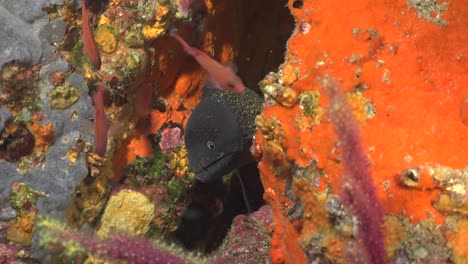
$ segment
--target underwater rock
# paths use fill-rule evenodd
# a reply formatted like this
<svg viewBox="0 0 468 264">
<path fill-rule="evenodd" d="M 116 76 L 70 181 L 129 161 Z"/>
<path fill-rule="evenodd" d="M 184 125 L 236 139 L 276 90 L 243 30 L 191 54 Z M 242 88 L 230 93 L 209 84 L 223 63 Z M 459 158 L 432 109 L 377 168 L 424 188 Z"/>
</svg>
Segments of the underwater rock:
<svg viewBox="0 0 468 264">
<path fill-rule="evenodd" d="M 52 47 L 45 40 L 56 41 L 61 40 L 65 32 L 63 27 L 55 22 L 50 26 L 55 30 L 42 30 L 43 27 L 47 27 L 49 23 L 49 19 L 46 13 L 41 9 L 49 0 L 34 1 L 26 0 L 21 0 L 17 1 L 2 1 L 0 4 L 0 26 L 2 30 L 0 33 L 0 69 L 4 64 L 15 60 L 30 65 L 34 65 L 42 61 L 47 61 L 52 54 Z M 61 27 L 63 30 L 56 30 Z"/>
<path fill-rule="evenodd" d="M 5 125 L 5 123 L 12 115 L 10 111 L 5 107 L 3 105 L 1 106 L 0 107 L 0 129 L 3 130 Z"/>
<path fill-rule="evenodd" d="M 22 157 L 30 155 L 32 153 L 35 146 L 35 141 L 34 137 L 23 122 L 16 124 L 9 122 L 6 128 L 0 131 L 1 135 L 0 152 L 0 157 L 8 161 L 12 161 L 16 162 Z"/>
<path fill-rule="evenodd" d="M 270 238 L 268 228 L 272 221 L 272 211 L 269 205 L 265 205 L 255 212 L 249 215 L 239 215 L 234 218 L 233 223 L 229 232 L 223 243 L 217 251 L 216 256 L 216 263 L 242 263 L 246 264 L 267 263 L 271 263 L 269 258 Z"/>
<path fill-rule="evenodd" d="M 285 61 L 278 72 L 268 75 L 260 85 L 267 95 L 266 107 L 256 122 L 259 126 L 254 147 L 268 203 L 272 206 L 274 230 L 270 254 L 274 263 L 302 263 L 314 261 L 348 262 L 366 255 L 352 252 L 363 252 L 363 244 L 355 243 L 359 234 L 344 238 L 338 231 L 343 227 L 323 212 L 323 206 L 336 195 L 346 195 L 348 188 L 360 189 L 355 185 L 374 184 L 378 200 L 382 204 L 385 214 L 397 216 L 404 222 L 408 221 L 416 227 L 405 229 L 406 241 L 385 250 L 397 261 L 426 261 L 451 262 L 455 257 L 459 262 L 467 247 L 461 243 L 455 244 L 464 235 L 453 230 L 451 248 L 445 246 L 448 235 L 431 227 L 420 229 L 428 220 L 433 225 L 452 230 L 453 221 L 466 213 L 466 195 L 465 172 L 468 141 L 465 120 L 465 104 L 467 80 L 464 76 L 467 35 L 458 33 L 468 26 L 466 19 L 459 19 L 467 9 L 463 1 L 453 0 L 439 4 L 434 1 L 399 1 L 390 5 L 384 1 L 354 1 L 352 5 L 340 6 L 337 1 L 308 1 L 290 0 L 288 6 L 296 21 L 297 28 L 289 40 Z M 354 116 L 358 121 L 361 132 L 362 149 L 372 165 L 372 182 L 355 183 L 344 176 L 343 164 L 347 162 L 344 144 L 333 131 L 329 120 L 320 117 L 329 108 L 335 110 L 341 106 L 330 105 L 322 81 L 328 77 L 337 78 Z M 278 100 L 278 95 L 288 87 L 297 92 L 299 104 L 291 105 Z M 413 248 L 401 249 L 405 243 L 412 244 L 422 234 L 433 239 L 434 243 Z M 292 217 L 291 210 L 299 205 L 289 194 L 292 189 L 304 208 L 304 215 L 300 218 Z M 452 182 L 436 179 L 437 175 L 450 178 Z M 307 177 L 301 175 L 304 168 L 312 173 Z M 310 245 L 318 246 L 322 251 L 314 251 Z M 351 208 L 344 207 L 344 212 L 352 212 Z M 355 163 L 367 163 L 362 158 Z M 401 229 L 395 228 L 384 236 Z M 369 209 L 362 205 L 361 211 Z M 287 162 L 278 162 L 278 157 Z M 279 77 L 286 72 L 286 78 Z"/>
<path fill-rule="evenodd" d="M 67 85 L 63 86 L 57 86 L 49 92 L 48 96 L 51 107 L 55 109 L 64 109 L 69 107 L 75 103 L 78 99 L 80 95 L 79 91 L 77 88 Z"/>
<path fill-rule="evenodd" d="M 114 29 L 110 26 L 106 24 L 101 24 L 96 30 L 96 37 L 95 35 L 96 42 L 100 47 L 100 49 L 106 53 L 110 53 L 114 52 L 117 47 L 118 43 L 118 40 L 117 35 Z"/>
<path fill-rule="evenodd" d="M 326 74 L 338 80 L 362 132 L 363 151 L 372 164 L 372 182 L 385 211 L 385 250 L 390 260 L 401 263 L 430 261 L 464 263 L 468 257 L 466 243 L 467 231 L 466 162 L 468 115 L 466 71 L 466 6 L 462 0 L 430 1 L 356 1 L 345 5 L 336 1 L 313 1 L 291 0 L 274 4 L 270 1 L 152 1 L 109 1 L 109 5 L 92 14 L 90 22 L 100 48 L 103 64 L 99 72 L 93 71 L 83 58 L 78 1 L 44 0 L 4 0 L 0 4 L 0 67 L 4 69 L 2 81 L 9 80 L 0 97 L 0 130 L 5 129 L 4 121 L 10 118 L 20 122 L 25 137 L 15 137 L 18 149 L 9 148 L 12 157 L 0 162 L 0 194 L 8 198 L 13 182 L 22 182 L 45 194 L 37 199 L 37 213 L 53 215 L 63 219 L 73 197 L 82 196 L 74 210 L 84 215 L 67 217 L 75 225 L 97 223 L 110 189 L 110 181 L 135 185 L 128 195 L 153 208 L 152 222 L 167 234 L 178 228 L 195 179 L 187 167 L 187 154 L 184 147 L 171 148 L 181 142 L 177 134 L 167 134 L 168 158 L 162 160 L 146 138 L 170 121 L 185 125 L 200 97 L 206 74 L 193 59 L 185 55 L 171 38 L 164 37 L 170 25 L 176 27 L 180 35 L 221 63 L 236 61 L 248 87 L 256 90 L 256 82 L 283 62 L 277 72 L 268 74 L 259 86 L 265 96 L 264 111 L 256 119 L 257 130 L 252 148 L 261 173 L 269 209 L 262 208 L 263 220 L 257 220 L 257 215 L 237 216 L 223 248 L 218 251 L 227 260 L 282 263 L 347 263 L 352 257 L 357 263 L 365 258 L 359 238 L 359 220 L 340 199 L 340 193 L 351 186 L 343 175 L 344 149 L 325 114 L 329 106 L 321 82 Z M 93 117 L 93 105 L 90 96 L 99 81 L 105 84 L 104 106 L 109 121 L 124 126 L 116 136 L 109 136 L 108 154 L 103 160 L 88 153 L 93 147 L 93 133 L 83 125 Z M 30 241 L 32 217 L 15 208 L 0 211 L 0 218 L 18 218 L 13 240 L 26 244 Z M 62 109 L 51 106 L 48 95 L 57 87 L 66 85 L 77 88 Z M 21 247 L 0 244 L 0 261 L 13 261 Z M 23 71 L 13 61 L 33 65 L 49 59 L 52 53 L 51 42 L 58 50 L 50 64 Z M 46 262 L 36 234 L 32 238 L 33 254 Z M 126 249 L 126 239 L 118 239 L 118 248 L 108 241 L 106 247 L 115 250 Z M 0 234 L 6 237 L 5 224 L 0 222 Z M 294 16 L 295 21 L 282 20 L 285 14 Z M 46 3 L 50 18 L 41 10 Z M 286 25 L 296 25 L 293 35 Z M 137 249 L 143 244 L 134 242 L 131 249 Z M 66 32 L 66 41 L 59 43 Z M 287 44 L 279 40 L 290 38 Z"/>
<path fill-rule="evenodd" d="M 35 228 L 35 223 L 36 213 L 32 212 L 31 213 L 23 214 L 18 217 L 10 223 L 6 238 L 10 241 L 24 246 L 30 246 L 33 235 Z"/>
<path fill-rule="evenodd" d="M 46 195 L 39 198 L 37 206 L 38 213 L 49 214 L 63 218 L 73 196 L 73 189 L 89 174 L 84 153 L 79 153 L 75 160 L 70 160 L 67 155 L 68 151 L 78 144 L 77 140 L 81 138 L 91 138 L 90 132 L 83 127 L 84 122 L 93 116 L 91 104 L 91 99 L 87 96 L 80 96 L 78 100 L 67 109 L 53 109 L 48 103 L 47 94 L 55 87 L 48 82 L 50 73 L 57 71 L 67 72 L 68 68 L 60 59 L 42 68 L 39 75 L 43 82 L 35 88 L 38 95 L 36 107 L 41 108 L 41 114 L 34 113 L 29 115 L 24 115 L 27 122 L 33 121 L 30 132 L 38 134 L 33 137 L 38 145 L 37 149 L 33 146 L 35 153 L 30 156 L 31 152 L 19 152 L 23 148 L 15 148 L 17 153 L 22 154 L 14 156 L 20 158 L 27 154 L 24 158 L 33 160 L 33 162 L 22 161 L 17 163 L 8 161 L 0 163 L 0 182 L 0 193 L 7 198 L 11 192 L 11 186 L 13 182 L 24 182 L 36 190 Z M 67 83 L 78 89 L 81 94 L 88 94 L 88 90 L 83 77 L 77 74 L 70 74 L 66 79 Z M 35 257 L 43 258 L 44 253 L 37 243 L 37 234 L 34 234 L 32 241 L 33 253 Z M 8 112 L 2 111 L 5 115 L 8 116 Z"/>
<path fill-rule="evenodd" d="M 166 151 L 173 149 L 179 146 L 184 144 L 184 142 L 182 139 L 182 132 L 179 127 L 176 127 L 172 128 L 168 128 L 161 133 L 161 141 L 159 144 L 161 150 Z"/>
<path fill-rule="evenodd" d="M 101 238 L 105 238 L 111 235 L 115 232 L 122 232 L 128 235 L 133 236 L 143 235 L 147 233 L 150 227 L 151 220 L 153 219 L 155 210 L 155 205 L 144 195 L 138 192 L 126 189 L 123 189 L 112 195 L 109 199 L 101 219 L 101 225 L 97 231 L 97 235 Z M 138 207 L 134 205 L 138 203 Z"/>
<path fill-rule="evenodd" d="M 0 194 L 0 221 L 4 221 L 13 219 L 17 216 L 17 212 L 8 204 L 4 197 Z"/>
<path fill-rule="evenodd" d="M 25 249 L 24 248 L 17 245 L 0 243 L 0 260 L 4 263 L 13 263 L 16 261 L 21 261 L 21 259 L 18 255 L 18 252 Z"/>
<path fill-rule="evenodd" d="M 18 113 L 17 121 L 28 121 L 32 111 L 36 110 L 38 101 L 39 85 L 40 78 L 39 77 L 39 66 L 30 67 L 14 64 L 10 64 L 3 67 L 0 77 L 0 82 L 2 85 L 2 93 L 0 99 L 0 103 L 6 106 L 13 112 Z"/>
<path fill-rule="evenodd" d="M 158 205 L 154 213 L 154 229 L 152 233 L 167 237 L 172 232 L 178 229 L 184 212 L 192 200 L 191 195 L 196 180 L 193 173 L 188 168 L 187 151 L 182 145 L 166 153 L 156 147 L 153 157 L 138 157 L 124 169 L 124 174 L 127 178 L 126 182 L 130 183 L 147 196 L 153 203 Z"/>
<path fill-rule="evenodd" d="M 66 30 L 66 24 L 62 19 L 58 18 L 58 19 L 53 20 L 48 24 L 41 28 L 39 35 L 40 38 L 45 40 L 50 44 L 63 40 Z"/>
</svg>

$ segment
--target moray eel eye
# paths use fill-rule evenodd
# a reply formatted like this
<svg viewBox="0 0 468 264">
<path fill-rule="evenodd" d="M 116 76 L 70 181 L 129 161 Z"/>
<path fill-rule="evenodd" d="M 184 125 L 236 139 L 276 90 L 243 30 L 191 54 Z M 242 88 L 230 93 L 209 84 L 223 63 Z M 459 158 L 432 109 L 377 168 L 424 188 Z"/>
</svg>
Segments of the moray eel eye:
<svg viewBox="0 0 468 264">
<path fill-rule="evenodd" d="M 206 145 L 208 149 L 214 151 L 215 149 L 215 143 L 211 141 L 207 141 Z"/>
</svg>

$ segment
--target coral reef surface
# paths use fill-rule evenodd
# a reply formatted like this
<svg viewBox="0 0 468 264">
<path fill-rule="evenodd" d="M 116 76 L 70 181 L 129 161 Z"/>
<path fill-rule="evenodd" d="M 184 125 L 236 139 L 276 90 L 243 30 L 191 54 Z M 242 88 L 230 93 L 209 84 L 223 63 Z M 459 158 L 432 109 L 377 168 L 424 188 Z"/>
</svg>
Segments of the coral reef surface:
<svg viewBox="0 0 468 264">
<path fill-rule="evenodd" d="M 0 0 L 0 193 L 0 263 L 112 263 L 118 261 L 136 263 L 468 263 L 468 201 L 468 80 L 467 76 L 468 8 L 464 0 L 399 0 L 395 1 L 285 0 L 111 0 L 107 1 L 61 0 Z M 251 129 L 256 133 L 250 150 L 256 161 L 212 182 L 200 183 L 188 166 L 190 157 L 184 144 L 184 133 L 189 117 L 200 100 L 206 82 L 220 80 L 213 69 L 228 69 L 235 86 L 263 95 L 262 110 Z"/>
</svg>

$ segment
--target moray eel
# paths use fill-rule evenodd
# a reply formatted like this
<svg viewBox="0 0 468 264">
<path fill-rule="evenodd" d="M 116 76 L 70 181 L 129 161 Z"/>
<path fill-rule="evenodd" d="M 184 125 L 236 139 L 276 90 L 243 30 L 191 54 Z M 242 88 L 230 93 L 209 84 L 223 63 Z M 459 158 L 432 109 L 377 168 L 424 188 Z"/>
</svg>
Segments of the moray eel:
<svg viewBox="0 0 468 264">
<path fill-rule="evenodd" d="M 251 90 L 247 89 L 240 93 L 223 90 L 208 86 L 204 88 L 201 100 L 192 113 L 187 123 L 185 130 L 185 143 L 188 153 L 189 167 L 196 174 L 196 178 L 202 182 L 211 182 L 238 168 L 255 161 L 249 150 L 252 143 L 254 133 L 256 128 L 255 123 L 255 117 L 261 112 L 263 101 L 260 96 Z"/>
</svg>

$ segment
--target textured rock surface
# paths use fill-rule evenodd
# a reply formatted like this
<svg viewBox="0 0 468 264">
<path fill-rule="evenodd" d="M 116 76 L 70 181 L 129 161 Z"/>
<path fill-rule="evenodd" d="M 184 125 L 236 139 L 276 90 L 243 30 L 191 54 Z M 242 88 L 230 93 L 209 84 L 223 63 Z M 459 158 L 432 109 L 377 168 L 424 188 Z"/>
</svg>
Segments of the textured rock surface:
<svg viewBox="0 0 468 264">
<path fill-rule="evenodd" d="M 52 42 L 61 41 L 65 33 L 65 26 L 60 17 L 49 23 L 49 17 L 42 9 L 44 5 L 54 3 L 59 4 L 63 1 L 11 1 L 5 0 L 0 2 L 0 25 L 2 29 L 0 33 L 0 68 L 6 63 L 14 61 L 27 65 L 43 63 L 40 72 L 33 72 L 40 77 L 40 81 L 27 88 L 40 96 L 36 101 L 29 104 L 18 104 L 24 106 L 19 116 L 15 111 L 13 115 L 4 104 L 1 109 L 0 127 L 3 127 L 5 121 L 12 116 L 25 122 L 34 122 L 28 128 L 36 136 L 35 147 L 35 154 L 22 158 L 16 163 L 9 161 L 0 163 L 0 193 L 5 197 L 10 196 L 12 182 L 22 182 L 47 195 L 39 199 L 37 206 L 39 213 L 53 215 L 63 218 L 73 196 L 75 188 L 88 173 L 84 154 L 79 155 L 78 159 L 71 161 L 67 156 L 68 151 L 77 145 L 77 142 L 89 136 L 90 131 L 83 128 L 83 122 L 93 116 L 91 100 L 88 96 L 88 88 L 81 76 L 77 74 L 72 74 L 67 77 L 67 82 L 78 90 L 80 95 L 76 102 L 69 108 L 61 110 L 53 109 L 50 105 L 47 95 L 54 87 L 49 81 L 49 75 L 55 71 L 68 72 L 68 64 L 59 59 L 52 59 Z M 53 144 L 49 148 L 49 143 L 40 141 L 41 127 L 47 125 L 52 129 Z M 37 238 L 33 238 L 33 247 L 37 247 Z M 21 86 L 21 80 L 17 80 L 16 85 Z M 35 116 L 40 116 L 36 121 Z M 3 95 L 7 92 L 3 89 Z M 14 91 L 14 86 L 10 88 Z"/>
<path fill-rule="evenodd" d="M 22 0 L 18 1 L 6 0 L 0 1 L 0 26 L 2 30 L 0 33 L 0 68 L 6 63 L 15 60 L 32 65 L 48 59 L 52 53 L 52 47 L 45 41 L 57 40 L 61 40 L 65 32 L 59 21 L 54 22 L 49 26 L 49 18 L 47 14 L 42 11 L 42 6 L 51 1 L 45 0 L 40 0 L 36 1 L 30 0 Z M 62 30 L 48 30 L 42 31 L 42 27 L 62 27 Z"/>
<path fill-rule="evenodd" d="M 456 185 L 466 171 L 468 150 L 466 57 L 467 29 L 468 21 L 464 16 L 468 9 L 464 1 L 398 1 L 390 3 L 385 1 L 310 1 L 290 0 L 288 6 L 296 20 L 296 29 L 287 44 L 288 50 L 279 72 L 267 76 L 261 85 L 269 103 L 257 121 L 259 127 L 254 148 L 266 193 L 266 197 L 274 212 L 271 256 L 274 263 L 303 263 L 309 261 L 341 263 L 364 260 L 363 248 L 366 243 L 356 243 L 361 235 L 354 227 L 364 222 L 344 203 L 337 206 L 335 202 L 352 193 L 347 191 L 373 185 L 385 214 L 398 216 L 401 222 L 407 223 L 406 240 L 393 241 L 397 246 L 392 248 L 386 247 L 387 253 L 396 261 L 415 260 L 425 262 L 437 261 L 448 262 L 466 257 L 466 245 L 455 244 L 461 234 L 449 236 L 455 225 L 464 227 L 466 213 L 462 212 L 467 199 L 466 184 Z M 331 105 L 323 82 L 329 78 L 335 79 L 337 88 L 344 92 L 353 114 L 360 124 L 361 136 L 357 141 L 340 129 L 334 132 L 334 125 L 326 117 L 327 108 L 342 108 L 342 105 Z M 371 165 L 372 182 L 350 181 L 346 166 L 365 167 L 368 158 Z M 349 163 L 345 147 L 361 140 L 365 157 Z M 386 239 L 400 237 L 398 225 L 386 224 Z M 353 195 L 354 209 L 370 210 Z M 434 238 L 429 242 L 416 242 L 415 238 L 423 235 Z M 439 173 L 452 179 L 450 183 L 437 180 Z M 451 230 L 442 236 L 434 225 Z M 457 250 L 450 251 L 443 243 L 444 238 Z M 458 188 L 464 198 L 456 198 Z M 285 100 L 286 90 L 291 100 Z"/>
<path fill-rule="evenodd" d="M 268 231 L 269 227 L 272 222 L 272 212 L 270 207 L 267 205 L 262 207 L 257 211 L 247 216 L 245 215 L 239 215 L 234 218 L 233 223 L 229 232 L 223 243 L 216 253 L 217 263 L 241 263 L 245 264 L 266 263 L 264 264 L 271 263 L 269 256 L 270 242 L 270 236 Z"/>
<path fill-rule="evenodd" d="M 108 6 L 94 7 L 90 22 L 101 52 L 102 66 L 100 71 L 93 71 L 82 52 L 80 9 L 77 1 L 0 0 L 0 65 L 2 69 L 0 103 L 0 129 L 4 132 L 0 141 L 0 195 L 10 197 L 13 182 L 25 183 L 40 194 L 36 207 L 27 202 L 22 205 L 31 210 L 67 219 L 73 225 L 93 226 L 99 219 L 111 188 L 123 182 L 129 189 L 130 182 L 156 206 L 152 227 L 164 226 L 164 235 L 176 230 L 187 204 L 193 181 L 187 168 L 187 159 L 183 147 L 171 148 L 182 142 L 176 132 L 166 158 L 159 157 L 147 135 L 163 133 L 168 124 L 177 124 L 181 129 L 198 101 L 206 74 L 193 59 L 185 55 L 172 39 L 164 35 L 172 24 L 190 45 L 196 46 L 222 63 L 236 61 L 248 87 L 253 88 L 264 77 L 259 87 L 265 96 L 264 112 L 255 119 L 258 127 L 253 153 L 258 160 L 268 207 L 261 208 L 262 220 L 257 219 L 258 214 L 236 217 L 219 259 L 266 262 L 266 251 L 273 263 L 341 263 L 366 261 L 359 225 L 365 222 L 342 199 L 360 180 L 348 181 L 342 163 L 354 163 L 345 157 L 343 142 L 348 138 L 341 128 L 335 133 L 327 115 L 329 104 L 323 85 L 324 79 L 336 80 L 337 87 L 342 90 L 361 129 L 359 150 L 367 157 L 355 161 L 364 169 L 370 160 L 372 183 L 385 213 L 384 238 L 387 257 L 398 263 L 417 262 L 464 263 L 468 257 L 466 243 L 468 191 L 466 161 L 468 148 L 467 37 L 467 7 L 463 0 L 431 1 L 313 1 L 293 0 L 274 3 L 268 0 L 212 1 L 155 1 L 112 0 Z M 4 251 L 8 262 L 21 247 L 6 245 L 6 233 L 21 243 L 28 243 L 33 219 L 28 211 L 14 206 L 0 210 L 0 256 Z M 93 132 L 84 125 L 94 116 L 91 96 L 99 84 L 105 84 L 104 106 L 109 124 L 121 126 L 109 133 L 108 148 L 104 159 L 94 156 Z M 57 110 L 48 95 L 59 86 L 71 86 L 75 92 Z M 133 241 L 132 250 L 137 251 L 142 242 L 120 238 L 103 243 L 118 255 L 141 257 L 123 250 L 126 241 Z M 224 203 L 207 194 L 205 205 L 217 204 L 215 213 L 222 212 Z M 37 235 L 32 240 L 34 256 L 44 256 L 38 248 Z M 53 57 L 51 42 L 59 51 Z M 71 200 L 73 213 L 66 212 Z M 41 8 L 48 4 L 47 9 L 50 19 Z M 289 39 L 284 56 L 284 40 Z"/>
</svg>

